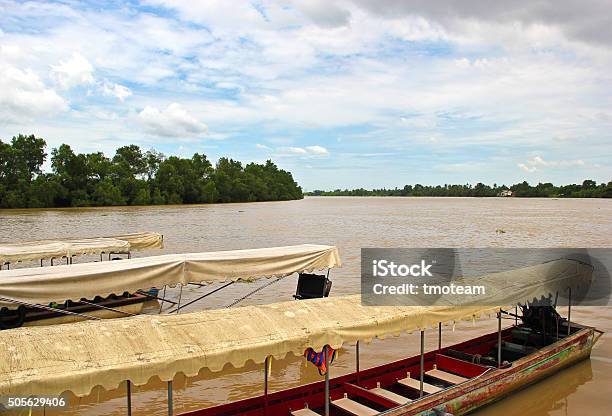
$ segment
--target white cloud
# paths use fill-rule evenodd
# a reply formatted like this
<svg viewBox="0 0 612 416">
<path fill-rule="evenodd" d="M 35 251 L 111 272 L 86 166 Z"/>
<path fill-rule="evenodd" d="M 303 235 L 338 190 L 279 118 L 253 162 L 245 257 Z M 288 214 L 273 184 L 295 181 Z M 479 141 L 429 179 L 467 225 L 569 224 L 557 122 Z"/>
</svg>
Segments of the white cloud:
<svg viewBox="0 0 612 416">
<path fill-rule="evenodd" d="M 189 137 L 201 135 L 207 132 L 207 126 L 192 115 L 178 103 L 173 103 L 163 110 L 150 106 L 145 107 L 138 115 L 138 119 L 143 126 L 146 132 L 157 136 L 170 137 Z"/>
<path fill-rule="evenodd" d="M 102 94 L 106 96 L 112 96 L 116 97 L 119 101 L 123 102 L 126 98 L 132 95 L 132 91 L 127 87 L 124 86 L 117 83 L 113 83 L 106 80 L 103 81 L 102 88 Z"/>
<path fill-rule="evenodd" d="M 267 146 L 263 144 L 258 143 L 254 146 L 258 149 L 263 150 L 270 150 L 270 147 Z"/>
<path fill-rule="evenodd" d="M 319 155 L 328 155 L 329 151 L 324 147 L 317 145 L 313 145 L 315 146 L 308 146 L 305 148 L 308 153 Z"/>
<path fill-rule="evenodd" d="M 522 170 L 526 172 L 531 173 L 535 172 L 538 169 L 534 166 L 527 166 L 526 164 L 522 163 L 518 163 L 518 167 Z"/>
<path fill-rule="evenodd" d="M 94 82 L 93 73 L 93 67 L 87 59 L 77 52 L 74 52 L 68 60 L 62 61 L 57 65 L 52 65 L 51 75 L 61 88 L 68 89 L 77 86 L 90 84 Z"/>
<path fill-rule="evenodd" d="M 0 57 L 4 59 L 13 60 L 14 60 L 18 59 L 22 57 L 23 53 L 21 49 L 18 45 L 0 45 Z M 2 34 L 0 30 L 0 32 L 0 37 Z"/>
<path fill-rule="evenodd" d="M 316 156 L 322 156 L 329 155 L 329 151 L 325 148 L 321 146 L 317 145 L 301 147 L 281 147 L 277 148 L 277 152 L 282 155 L 288 155 L 311 156 L 309 157 Z"/>
<path fill-rule="evenodd" d="M 283 147 L 278 149 L 280 150 L 280 151 L 285 153 L 292 154 L 300 155 L 304 155 L 308 153 L 307 150 L 301 147 Z"/>
<path fill-rule="evenodd" d="M 568 160 L 546 160 L 541 157 L 537 155 L 527 160 L 525 163 L 518 163 L 518 167 L 522 170 L 526 172 L 531 173 L 543 168 L 565 168 L 583 166 L 586 164 L 582 159 Z"/>
<path fill-rule="evenodd" d="M 7 64 L 0 63 L 0 122 L 13 122 L 26 121 L 33 117 L 42 117 L 54 114 L 58 112 L 64 111 L 68 108 L 67 101 L 57 94 L 55 90 L 46 87 L 39 77 L 32 70 L 28 69 L 23 70 Z"/>
</svg>

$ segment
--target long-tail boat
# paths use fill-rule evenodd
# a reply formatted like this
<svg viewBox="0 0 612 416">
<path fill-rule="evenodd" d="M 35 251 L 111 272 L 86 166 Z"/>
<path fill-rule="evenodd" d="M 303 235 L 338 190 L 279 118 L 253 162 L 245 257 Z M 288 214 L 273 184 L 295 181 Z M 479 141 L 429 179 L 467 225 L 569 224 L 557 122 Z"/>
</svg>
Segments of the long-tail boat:
<svg viewBox="0 0 612 416">
<path fill-rule="evenodd" d="M 183 413 L 187 415 L 214 416 L 244 415 L 248 416 L 385 415 L 456 416 L 465 414 L 510 394 L 588 357 L 601 332 L 560 317 L 554 306 L 532 300 L 578 287 L 591 278 L 592 266 L 574 260 L 558 260 L 504 274 L 505 283 L 513 290 L 501 290 L 498 306 L 457 305 L 451 306 L 363 306 L 359 295 L 323 298 L 173 315 L 140 316 L 106 321 L 103 328 L 96 322 L 83 322 L 64 327 L 20 328 L 0 333 L 0 395 L 58 395 L 68 390 L 79 396 L 88 395 L 95 386 L 113 390 L 126 380 L 127 414 L 131 414 L 131 386 L 145 384 L 155 375 L 168 384 L 168 415 L 174 415 L 172 379 L 180 372 L 188 377 L 196 376 L 203 367 L 219 372 L 227 363 L 239 369 L 249 361 L 264 363 L 262 396 Z M 300 356 L 309 348 L 324 353 L 327 369 L 323 381 L 272 393 L 268 392 L 269 369 L 273 359 L 281 359 L 290 353 Z M 373 339 L 420 330 L 421 350 L 420 355 L 362 370 L 359 364 L 359 344 Z M 496 315 L 498 320 L 498 331 L 455 345 L 442 347 L 441 325 Z M 355 344 L 357 357 L 354 373 L 334 378 L 328 351 Z M 438 331 L 438 349 L 424 352 L 424 336 L 428 327 Z M 513 326 L 502 330 L 502 317 L 510 313 L 519 304 L 523 313 Z"/>
<path fill-rule="evenodd" d="M 39 261 L 42 268 L 45 260 L 49 260 L 49 264 L 53 266 L 55 261 L 65 260 L 66 264 L 71 264 L 74 257 L 89 255 L 100 255 L 100 261 L 104 261 L 104 255 L 108 255 L 109 261 L 113 255 L 126 255 L 130 259 L 132 251 L 137 251 L 163 248 L 163 235 L 153 232 L 139 232 L 105 237 L 51 239 L 21 242 L 0 243 L 0 271 L 4 267 L 10 269 L 12 265 L 19 263 Z"/>
<path fill-rule="evenodd" d="M 294 273 L 306 273 L 314 270 L 329 269 L 340 265 L 337 247 L 322 245 L 304 244 L 293 246 L 264 248 L 259 249 L 164 255 L 98 263 L 84 263 L 0 271 L 0 330 L 26 326 L 73 322 L 86 319 L 114 318 L 129 316 L 140 313 L 146 300 L 158 299 L 163 303 L 159 309 L 161 313 L 163 304 L 170 305 L 176 313 L 195 301 L 181 303 L 182 287 L 188 284 L 203 286 L 214 283 L 223 283 L 222 287 L 200 296 L 199 300 L 238 281 L 249 282 L 265 278 L 275 278 L 271 283 Z M 180 286 L 179 301 L 175 302 L 165 298 L 166 286 Z M 161 298 L 157 296 L 158 289 L 164 290 Z M 153 294 L 150 288 L 158 288 Z"/>
<path fill-rule="evenodd" d="M 97 255 L 101 263 L 108 254 L 108 260 L 122 260 L 126 255 L 129 260 L 133 251 L 157 249 L 163 248 L 163 235 L 153 232 L 138 232 L 105 237 L 49 239 L 14 243 L 0 243 L 0 279 L 12 273 L 5 273 L 15 265 L 30 266 L 39 260 L 41 269 L 45 267 L 45 260 L 49 261 L 50 266 L 59 265 L 64 260 L 67 265 L 72 264 L 75 257 Z M 23 326 L 44 325 L 73 322 L 85 319 L 113 318 L 120 316 L 131 316 L 142 312 L 145 303 L 157 294 L 155 288 L 150 288 L 146 291 L 133 293 L 117 291 L 117 293 L 107 297 L 96 296 L 90 299 L 83 298 L 76 301 L 67 301 L 59 304 L 54 300 L 45 305 L 33 305 L 16 300 L 11 307 L 0 307 L 0 330 Z M 20 273 L 26 280 L 30 274 L 34 280 L 47 272 L 27 270 Z M 31 284 L 40 284 L 37 280 Z"/>
</svg>

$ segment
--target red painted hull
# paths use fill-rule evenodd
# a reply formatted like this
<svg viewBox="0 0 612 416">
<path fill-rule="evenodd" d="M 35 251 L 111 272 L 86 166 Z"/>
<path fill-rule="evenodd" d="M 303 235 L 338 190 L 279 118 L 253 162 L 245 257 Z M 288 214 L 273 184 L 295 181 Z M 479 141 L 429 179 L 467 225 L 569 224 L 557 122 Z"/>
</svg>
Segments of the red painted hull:
<svg viewBox="0 0 612 416">
<path fill-rule="evenodd" d="M 389 416 L 409 415 L 430 416 L 436 415 L 431 409 L 437 408 L 445 411 L 455 416 L 465 415 L 481 407 L 503 398 L 534 383 L 550 376 L 554 373 L 589 357 L 593 345 L 594 331 L 590 328 L 585 328 L 569 337 L 514 362 L 511 367 L 504 369 L 497 369 L 476 379 L 450 389 L 439 397 L 429 396 L 416 406 L 409 406 L 405 408 L 400 408 L 388 413 Z"/>
<path fill-rule="evenodd" d="M 386 411 L 385 416 L 433 416 L 445 411 L 455 416 L 464 415 L 551 375 L 564 368 L 589 357 L 594 341 L 594 329 L 582 327 L 571 335 L 514 361 L 510 367 L 502 369 L 492 368 L 446 357 L 444 353 L 450 350 L 483 355 L 497 344 L 497 333 L 490 334 L 459 344 L 425 354 L 425 371 L 431 370 L 434 364 L 452 366 L 454 372 L 471 379 L 463 383 L 445 388 L 441 391 L 421 398 L 411 396 L 412 402 L 398 407 L 393 403 L 367 392 L 379 383 L 383 386 L 397 385 L 397 380 L 405 378 L 407 372 L 418 376 L 420 357 L 417 356 L 332 379 L 330 383 L 330 400 L 337 400 L 347 394 L 379 411 Z M 305 403 L 322 415 L 324 403 L 324 381 L 269 394 L 267 399 L 268 405 L 265 413 L 265 400 L 263 396 L 184 413 L 191 416 L 231 416 L 235 415 L 254 416 L 288 416 L 291 411 L 304 408 Z M 510 340 L 512 336 L 510 327 L 503 332 L 503 340 Z M 332 407 L 331 415 L 347 415 Z"/>
</svg>

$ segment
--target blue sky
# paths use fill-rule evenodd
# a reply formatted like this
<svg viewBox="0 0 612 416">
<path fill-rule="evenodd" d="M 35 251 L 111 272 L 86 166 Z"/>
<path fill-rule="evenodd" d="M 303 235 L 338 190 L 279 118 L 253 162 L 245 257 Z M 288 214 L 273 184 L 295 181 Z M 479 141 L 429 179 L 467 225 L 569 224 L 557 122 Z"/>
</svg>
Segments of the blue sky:
<svg viewBox="0 0 612 416">
<path fill-rule="evenodd" d="M 518 181 L 568 183 L 590 179 L 612 181 L 612 22 L 604 1 L 520 1 L 496 4 L 480 1 L 319 0 L 209 1 L 152 0 L 144 2 L 0 2 L 0 139 L 6 140 L 19 133 L 33 133 L 45 138 L 51 148 L 65 142 L 82 152 L 103 150 L 110 156 L 116 147 L 131 143 L 184 157 L 201 151 L 214 160 L 224 155 L 246 162 L 270 159 L 291 172 L 306 190 L 352 187 L 390 187 L 413 183 L 433 184 L 477 182 L 514 183 Z"/>
</svg>

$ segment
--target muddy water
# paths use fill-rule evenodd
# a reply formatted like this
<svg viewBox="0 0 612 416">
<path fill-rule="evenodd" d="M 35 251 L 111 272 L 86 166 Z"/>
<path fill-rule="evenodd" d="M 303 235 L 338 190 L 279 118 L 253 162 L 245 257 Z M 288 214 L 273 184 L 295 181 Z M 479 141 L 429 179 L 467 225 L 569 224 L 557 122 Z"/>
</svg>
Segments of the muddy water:
<svg viewBox="0 0 612 416">
<path fill-rule="evenodd" d="M 165 249 L 138 255 L 262 247 L 310 242 L 338 245 L 345 267 L 331 272 L 334 282 L 332 295 L 355 293 L 359 290 L 360 247 L 612 247 L 612 201 L 598 200 L 425 198 L 312 198 L 290 202 L 172 207 L 161 207 L 9 211 L 0 211 L 0 241 L 13 241 L 69 236 L 95 236 L 148 230 L 162 232 L 165 237 Z M 593 350 L 592 358 L 494 405 L 480 411 L 476 415 L 566 415 L 605 414 L 612 404 L 612 311 L 602 308 L 574 308 L 571 315 L 575 320 L 607 331 Z M 260 366 L 252 365 L 241 369 L 226 368 L 223 372 L 212 374 L 204 369 L 198 377 L 187 380 L 178 374 L 174 381 L 175 413 L 261 394 L 263 370 Z M 114 391 L 94 390 L 90 396 L 78 399 L 73 397 L 69 411 L 45 413 L 75 415 L 125 415 L 125 385 Z M 364 345 L 361 350 L 362 368 L 418 353 L 418 333 Z M 272 363 L 271 386 L 272 391 L 318 380 L 319 374 L 299 356 Z M 151 380 L 147 385 L 134 388 L 133 414 L 166 415 L 166 387 L 158 380 Z M 291 298 L 297 280 L 292 276 L 256 294 L 241 304 L 267 303 Z M 463 324 L 443 332 L 444 344 L 455 343 L 496 329 L 496 321 L 480 321 L 476 325 Z M 235 285 L 208 298 L 190 309 L 224 307 L 256 287 L 258 283 Z M 335 376 L 354 370 L 354 350 L 342 350 L 333 370 Z M 183 302 L 196 297 L 206 289 L 188 286 L 182 291 Z M 432 349 L 438 341 L 432 333 L 425 340 Z M 148 310 L 153 313 L 158 306 L 150 304 Z"/>
</svg>

